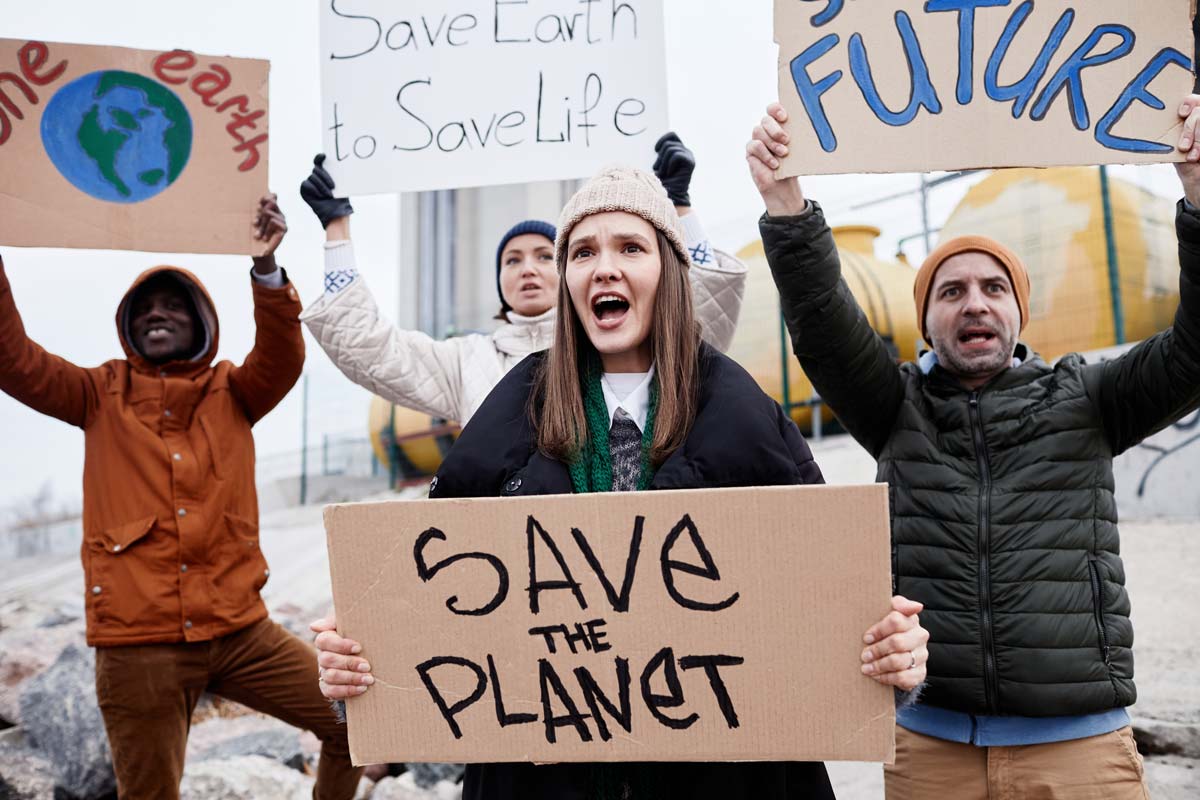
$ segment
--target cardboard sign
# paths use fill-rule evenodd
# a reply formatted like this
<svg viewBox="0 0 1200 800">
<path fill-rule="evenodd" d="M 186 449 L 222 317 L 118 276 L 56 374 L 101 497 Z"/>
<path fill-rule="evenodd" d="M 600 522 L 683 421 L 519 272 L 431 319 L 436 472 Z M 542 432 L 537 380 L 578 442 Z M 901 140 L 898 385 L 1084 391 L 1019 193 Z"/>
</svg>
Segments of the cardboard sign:
<svg viewBox="0 0 1200 800">
<path fill-rule="evenodd" d="M 328 507 L 325 512 L 335 605 L 341 633 L 360 642 L 377 680 L 370 691 L 346 703 L 353 762 L 512 762 L 836 760 L 892 761 L 894 750 L 893 692 L 861 674 L 862 635 L 890 610 L 890 557 L 887 488 L 873 487 L 789 487 L 469 500 L 423 500 Z"/>
<path fill-rule="evenodd" d="M 253 239 L 252 222 L 258 199 L 267 189 L 267 62 L 196 54 L 0 39 L 0 244 L 10 245 L 205 253 L 254 253 L 262 249 Z"/>
<path fill-rule="evenodd" d="M 324 141 L 328 167 L 341 193 L 356 194 L 425 190 L 586 177 L 610 162 L 649 163 L 654 142 L 667 128 L 663 8 L 657 0 L 454 0 L 320 0 L 320 30 Z"/>
<path fill-rule="evenodd" d="M 1143 163 L 1183 160 L 1174 149 L 1181 130 L 1178 105 L 1193 88 L 1191 18 L 1196 0 L 1037 0 L 775 0 L 775 37 L 779 46 L 779 97 L 789 114 L 790 155 L 782 161 L 778 175 L 946 170 L 965 168 Z"/>
</svg>

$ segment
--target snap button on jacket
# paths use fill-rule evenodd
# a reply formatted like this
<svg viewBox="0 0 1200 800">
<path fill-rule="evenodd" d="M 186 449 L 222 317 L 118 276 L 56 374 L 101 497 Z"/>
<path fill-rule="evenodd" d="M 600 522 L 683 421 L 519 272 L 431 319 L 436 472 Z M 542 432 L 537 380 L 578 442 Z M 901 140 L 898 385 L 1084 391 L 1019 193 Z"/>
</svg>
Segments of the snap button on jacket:
<svg viewBox="0 0 1200 800">
<path fill-rule="evenodd" d="M 240 366 L 224 360 L 212 366 L 220 338 L 215 310 L 209 294 L 191 273 L 174 267 L 157 267 L 142 274 L 128 291 L 117 312 L 118 331 L 127 358 L 84 369 L 47 352 L 27 337 L 5 273 L 0 268 L 0 389 L 31 408 L 83 429 L 85 437 L 82 549 L 88 645 L 103 646 L 209 640 L 238 630 L 268 616 L 259 594 L 269 570 L 259 548 L 254 443 L 250 428 L 285 396 L 300 374 L 305 353 L 299 322 L 300 304 L 290 284 L 271 289 L 253 281 L 256 331 L 255 347 Z M 128 308 L 134 291 L 153 276 L 170 273 L 188 289 L 199 318 L 202 352 L 191 360 L 152 365 L 136 351 L 128 333 Z"/>
</svg>

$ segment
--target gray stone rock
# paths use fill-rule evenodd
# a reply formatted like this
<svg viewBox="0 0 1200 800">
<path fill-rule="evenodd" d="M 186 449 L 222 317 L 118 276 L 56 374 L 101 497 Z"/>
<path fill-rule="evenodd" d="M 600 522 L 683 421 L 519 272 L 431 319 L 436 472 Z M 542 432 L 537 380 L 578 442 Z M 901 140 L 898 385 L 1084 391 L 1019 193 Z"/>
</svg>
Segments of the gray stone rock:
<svg viewBox="0 0 1200 800">
<path fill-rule="evenodd" d="M 410 763 L 405 765 L 415 781 L 416 785 L 425 788 L 432 788 L 442 781 L 453 783 L 461 782 L 464 772 L 464 766 L 460 764 Z"/>
<path fill-rule="evenodd" d="M 195 726 L 203 722 L 216 717 L 231 718 L 258 715 L 255 711 L 232 700 L 204 692 L 201 696 L 193 713 L 193 731 Z"/>
<path fill-rule="evenodd" d="M 0 800 L 49 800 L 55 797 L 57 772 L 51 763 L 30 749 L 19 729 L 11 729 L 0 735 Z"/>
<path fill-rule="evenodd" d="M 293 769 L 303 771 L 306 761 L 299 730 L 273 718 L 255 715 L 235 718 L 214 718 L 194 726 L 190 734 L 187 756 L 189 761 L 201 761 L 253 755 L 262 756 L 284 764 Z"/>
<path fill-rule="evenodd" d="M 1134 718 L 1133 723 L 1135 735 L 1139 750 L 1144 754 L 1157 755 L 1177 755 L 1189 758 L 1200 758 L 1200 725 L 1143 718 Z"/>
<path fill-rule="evenodd" d="M 224 759 L 229 757 L 254 755 L 266 757 L 299 771 L 304 771 L 306 763 L 305 755 L 300 748 L 298 731 L 263 731 L 229 739 L 207 751 L 201 756 L 200 760 Z"/>
<path fill-rule="evenodd" d="M 1200 761 L 1173 756 L 1145 758 L 1145 777 L 1150 796 L 1156 800 L 1195 800 L 1200 794 Z"/>
<path fill-rule="evenodd" d="M 309 628 L 309 623 L 318 617 L 291 603 L 284 603 L 273 608 L 271 612 L 271 619 L 299 638 L 307 642 L 312 640 L 314 635 Z"/>
<path fill-rule="evenodd" d="M 26 683 L 54 663 L 68 643 L 74 642 L 81 646 L 85 646 L 82 626 L 59 626 L 47 628 L 16 628 L 3 631 L 0 635 L 0 720 L 9 725 L 19 725 L 21 721 L 19 697 Z"/>
<path fill-rule="evenodd" d="M 71 795 L 83 798 L 92 798 L 113 792 L 116 788 L 108 741 L 96 697 L 94 683 L 94 651 L 71 643 L 63 651 L 53 665 L 27 682 L 20 696 L 20 713 L 29 743 L 41 756 L 57 767 L 59 787 Z"/>
<path fill-rule="evenodd" d="M 311 800 L 314 779 L 263 756 L 239 756 L 233 758 L 208 760 L 187 764 L 180 788 L 180 800 Z"/>
<path fill-rule="evenodd" d="M 371 796 L 376 782 L 364 776 L 361 778 L 355 793 L 353 800 L 368 800 Z"/>
<path fill-rule="evenodd" d="M 44 629 L 64 626 L 76 623 L 81 623 L 79 615 L 72 609 L 65 607 L 59 607 L 51 611 L 42 619 L 37 624 L 37 628 Z"/>
<path fill-rule="evenodd" d="M 462 793 L 460 785 L 447 781 L 442 781 L 430 787 L 422 787 L 417 784 L 412 773 L 408 772 L 398 777 L 387 777 L 376 783 L 369 800 L 461 800 Z"/>
</svg>

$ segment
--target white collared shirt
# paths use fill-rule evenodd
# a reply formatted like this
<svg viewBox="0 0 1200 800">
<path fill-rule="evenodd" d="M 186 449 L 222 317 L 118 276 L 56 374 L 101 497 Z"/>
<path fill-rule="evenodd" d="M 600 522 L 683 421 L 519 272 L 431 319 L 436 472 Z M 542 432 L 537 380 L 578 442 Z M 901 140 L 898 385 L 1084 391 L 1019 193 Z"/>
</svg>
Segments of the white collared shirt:
<svg viewBox="0 0 1200 800">
<path fill-rule="evenodd" d="M 611 425 L 617 409 L 621 408 L 634 422 L 640 431 L 644 432 L 650 397 L 650 386 L 655 373 L 653 364 L 649 371 L 644 373 L 604 373 L 601 377 L 601 386 Z"/>
</svg>

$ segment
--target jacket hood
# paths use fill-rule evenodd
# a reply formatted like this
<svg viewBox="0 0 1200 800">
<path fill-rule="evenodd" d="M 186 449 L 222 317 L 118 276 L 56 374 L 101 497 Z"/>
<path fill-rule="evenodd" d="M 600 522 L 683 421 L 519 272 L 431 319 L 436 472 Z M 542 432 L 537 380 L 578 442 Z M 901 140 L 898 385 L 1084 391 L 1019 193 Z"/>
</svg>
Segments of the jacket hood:
<svg viewBox="0 0 1200 800">
<path fill-rule="evenodd" d="M 140 370 L 162 369 L 169 365 L 188 367 L 208 367 L 216 356 L 219 340 L 219 327 L 215 306 L 205 287 L 193 273 L 179 267 L 164 265 L 151 268 L 140 274 L 127 291 L 119 305 L 116 316 L 117 331 L 126 357 Z M 189 359 L 172 361 L 165 364 L 155 364 L 146 359 L 133 344 L 130 328 L 131 302 L 137 291 L 148 282 L 161 276 L 166 276 L 174 279 L 187 289 L 200 323 L 197 335 L 202 337 L 202 343 L 195 356 Z"/>
</svg>

